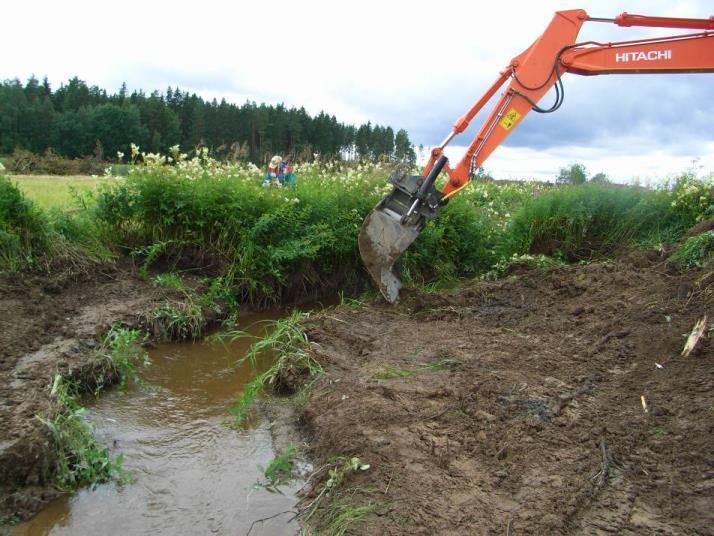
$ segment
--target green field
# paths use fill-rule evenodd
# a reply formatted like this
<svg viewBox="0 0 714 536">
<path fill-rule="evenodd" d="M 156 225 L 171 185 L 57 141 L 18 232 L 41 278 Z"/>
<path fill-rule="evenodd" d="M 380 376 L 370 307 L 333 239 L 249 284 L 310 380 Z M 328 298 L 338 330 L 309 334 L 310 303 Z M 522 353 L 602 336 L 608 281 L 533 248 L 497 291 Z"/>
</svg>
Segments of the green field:
<svg viewBox="0 0 714 536">
<path fill-rule="evenodd" d="M 73 206 L 75 201 L 74 193 L 82 194 L 96 190 L 97 185 L 109 179 L 81 175 L 75 176 L 24 175 L 12 175 L 11 180 L 17 183 L 21 191 L 41 208 L 46 209 L 57 207 L 65 209 Z"/>
</svg>

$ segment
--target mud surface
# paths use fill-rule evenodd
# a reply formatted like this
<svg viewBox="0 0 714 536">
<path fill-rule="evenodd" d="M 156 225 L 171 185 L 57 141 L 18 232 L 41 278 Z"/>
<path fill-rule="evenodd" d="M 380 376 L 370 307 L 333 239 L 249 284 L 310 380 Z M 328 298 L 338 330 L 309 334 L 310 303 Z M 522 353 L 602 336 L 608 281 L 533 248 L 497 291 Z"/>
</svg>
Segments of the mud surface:
<svg viewBox="0 0 714 536">
<path fill-rule="evenodd" d="M 695 321 L 710 311 L 711 274 L 670 274 L 661 259 L 635 255 L 624 261 L 525 272 L 498 282 L 474 284 L 451 295 L 414 295 L 396 309 L 375 303 L 358 309 L 341 308 L 313 322 L 307 331 L 315 354 L 328 372 L 315 388 L 303 416 L 317 466 L 336 455 L 356 455 L 372 467 L 350 476 L 340 499 L 354 505 L 379 505 L 376 515 L 355 531 L 364 534 L 714 534 L 714 457 L 711 452 L 714 424 L 714 353 L 708 341 L 691 357 L 678 356 Z M 318 485 L 304 503 L 314 500 Z"/>
<path fill-rule="evenodd" d="M 51 414 L 49 390 L 54 375 L 59 372 L 91 385 L 100 342 L 113 323 L 120 322 L 130 326 L 140 326 L 144 314 L 168 296 L 132 274 L 131 270 L 111 265 L 98 265 L 78 275 L 70 272 L 58 272 L 50 277 L 26 275 L 1 276 L 0 285 L 0 519 L 24 520 L 58 494 L 50 484 L 53 461 L 45 428 L 35 416 Z"/>
</svg>

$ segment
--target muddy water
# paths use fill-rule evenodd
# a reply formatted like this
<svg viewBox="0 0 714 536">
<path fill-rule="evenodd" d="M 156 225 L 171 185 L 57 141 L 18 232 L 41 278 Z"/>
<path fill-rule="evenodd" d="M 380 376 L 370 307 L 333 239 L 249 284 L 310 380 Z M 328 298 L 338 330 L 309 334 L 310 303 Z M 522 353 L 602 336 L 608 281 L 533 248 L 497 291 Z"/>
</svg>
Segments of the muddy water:
<svg viewBox="0 0 714 536">
<path fill-rule="evenodd" d="M 260 477 L 257 465 L 267 465 L 274 456 L 268 425 L 258 423 L 252 429 L 237 431 L 227 427 L 227 409 L 254 373 L 249 364 L 235 368 L 230 364 L 246 352 L 249 342 L 243 340 L 225 347 L 206 343 L 161 345 L 149 352 L 153 364 L 142 374 L 149 388 L 133 388 L 125 395 L 115 389 L 104 394 L 90 406 L 90 419 L 96 426 L 98 439 L 124 455 L 125 466 L 133 475 L 133 482 L 124 485 L 106 484 L 58 499 L 28 522 L 17 526 L 14 535 L 106 535 L 163 534 L 169 535 L 218 534 L 245 534 L 253 521 L 290 509 L 295 505 L 294 488 L 283 488 L 284 495 L 252 486 Z M 296 523 L 287 523 L 292 516 L 285 514 L 255 526 L 250 534 L 279 535 L 297 533 Z M 240 327 L 257 335 L 264 335 L 266 315 L 242 318 Z"/>
</svg>

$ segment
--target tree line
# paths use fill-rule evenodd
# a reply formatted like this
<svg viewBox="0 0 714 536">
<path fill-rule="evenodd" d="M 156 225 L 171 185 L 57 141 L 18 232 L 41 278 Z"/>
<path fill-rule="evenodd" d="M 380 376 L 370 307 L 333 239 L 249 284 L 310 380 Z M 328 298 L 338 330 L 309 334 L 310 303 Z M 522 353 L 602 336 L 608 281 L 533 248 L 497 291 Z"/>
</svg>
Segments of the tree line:
<svg viewBox="0 0 714 536">
<path fill-rule="evenodd" d="M 0 154 L 8 154 L 19 148 L 40 154 L 50 149 L 63 156 L 74 158 L 94 155 L 104 159 L 114 159 L 118 151 L 128 154 L 130 142 L 136 143 L 145 151 L 166 153 L 168 148 L 177 144 L 186 152 L 199 146 L 209 147 L 218 156 L 262 163 L 274 153 L 288 154 L 299 160 L 310 160 L 315 152 L 328 159 L 360 159 L 367 160 L 388 159 L 416 161 L 414 149 L 406 130 L 368 123 L 357 126 L 343 123 L 325 112 L 312 116 L 302 107 L 298 108 L 249 102 L 239 105 L 215 99 L 209 101 L 193 93 L 170 87 L 163 93 L 155 90 L 148 95 L 141 90 L 128 93 L 125 83 L 114 95 L 74 77 L 54 91 L 46 77 L 41 82 L 33 76 L 23 85 L 18 79 L 0 81 Z"/>
</svg>

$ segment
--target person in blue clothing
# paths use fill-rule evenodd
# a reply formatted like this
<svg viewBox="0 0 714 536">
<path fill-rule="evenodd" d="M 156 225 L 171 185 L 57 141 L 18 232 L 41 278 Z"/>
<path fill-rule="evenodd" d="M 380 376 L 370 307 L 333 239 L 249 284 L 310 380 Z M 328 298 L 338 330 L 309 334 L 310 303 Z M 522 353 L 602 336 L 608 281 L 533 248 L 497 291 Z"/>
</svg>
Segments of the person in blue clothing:
<svg viewBox="0 0 714 536">
<path fill-rule="evenodd" d="M 281 187 L 283 182 L 279 176 L 281 172 L 281 167 L 283 160 L 281 156 L 276 155 L 271 158 L 269 163 L 267 172 L 264 176 L 262 185 L 263 187 L 274 186 Z"/>
<path fill-rule="evenodd" d="M 267 172 L 264 176 L 262 185 L 266 187 L 270 186 L 281 187 L 284 185 L 294 185 L 296 180 L 295 174 L 292 166 L 288 160 L 283 160 L 282 156 L 276 155 L 271 158 L 269 163 Z"/>
<path fill-rule="evenodd" d="M 280 167 L 280 172 L 278 175 L 280 182 L 284 185 L 294 185 L 296 179 L 294 171 L 292 165 L 286 160 L 282 160 Z"/>
</svg>

